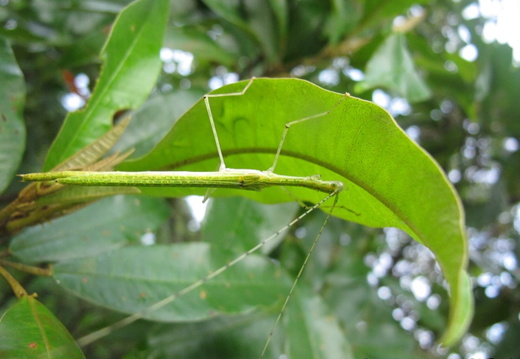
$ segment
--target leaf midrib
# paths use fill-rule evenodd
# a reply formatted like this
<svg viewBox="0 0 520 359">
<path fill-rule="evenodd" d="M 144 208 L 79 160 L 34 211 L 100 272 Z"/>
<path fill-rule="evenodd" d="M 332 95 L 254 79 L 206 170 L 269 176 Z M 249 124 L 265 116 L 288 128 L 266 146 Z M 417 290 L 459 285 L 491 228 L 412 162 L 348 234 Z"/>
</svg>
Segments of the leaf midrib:
<svg viewBox="0 0 520 359">
<path fill-rule="evenodd" d="M 286 157 L 298 159 L 317 165 L 337 174 L 364 190 L 376 199 L 393 213 L 406 224 L 411 231 L 424 243 L 425 235 L 420 232 L 410 219 L 388 201 L 378 195 L 374 189 L 353 177 L 349 176 L 347 172 L 342 170 L 338 167 L 323 161 L 315 157 L 293 151 L 282 149 L 280 154 Z M 189 158 L 181 161 L 175 162 L 167 166 L 151 170 L 173 171 L 185 166 L 205 161 L 211 159 L 217 159 L 219 154 L 211 152 L 207 154 L 195 156 Z M 243 148 L 222 151 L 224 157 L 243 154 L 275 154 L 277 150 L 269 147 L 247 147 Z"/>
</svg>

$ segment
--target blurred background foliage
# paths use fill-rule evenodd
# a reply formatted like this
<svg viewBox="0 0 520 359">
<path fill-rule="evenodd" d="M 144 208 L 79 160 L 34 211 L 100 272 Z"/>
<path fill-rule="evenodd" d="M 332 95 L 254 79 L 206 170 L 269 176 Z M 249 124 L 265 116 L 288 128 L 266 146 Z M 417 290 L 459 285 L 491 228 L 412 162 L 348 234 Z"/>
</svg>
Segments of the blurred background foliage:
<svg viewBox="0 0 520 359">
<path fill-rule="evenodd" d="M 442 287 L 442 277 L 429 251 L 394 229 L 379 231 L 333 220 L 304 276 L 319 287 L 327 286 L 326 280 L 341 284 L 328 293 L 329 304 L 341 315 L 340 321 L 357 357 L 382 358 L 394 357 L 505 358 L 519 357 L 517 340 L 520 336 L 520 270 L 517 263 L 520 256 L 520 105 L 520 48 L 513 52 L 496 14 L 509 6 L 504 15 L 520 18 L 520 10 L 515 1 L 467 0 L 367 0 L 177 0 L 171 2 L 171 14 L 161 55 L 163 70 L 150 100 L 167 103 L 172 112 L 172 123 L 158 123 L 153 131 L 159 140 L 178 116 L 204 93 L 221 85 L 254 76 L 303 78 L 331 90 L 371 100 L 388 109 L 404 130 L 439 162 L 459 192 L 466 208 L 471 265 L 476 301 L 476 314 L 470 330 L 458 347 L 445 349 L 434 346 L 443 327 L 447 299 Z M 122 0 L 0 0 L 0 36 L 9 40 L 26 81 L 27 95 L 24 116 L 27 128 L 27 147 L 19 173 L 38 171 L 67 111 L 77 109 L 85 103 L 99 73 L 99 54 L 116 14 L 130 1 Z M 107 340 L 108 346 L 86 353 L 88 357 L 139 357 L 153 352 L 171 356 L 171 337 L 158 325 L 140 323 Z M 89 308 L 89 316 L 83 316 L 89 305 L 67 297 L 44 301 L 70 329 L 74 335 L 87 333 L 99 323 L 109 323 L 119 315 Z M 173 203 L 177 209 L 158 234 L 161 238 L 197 236 L 197 225 L 181 202 Z M 303 241 L 287 241 L 295 258 L 305 251 L 307 228 L 317 227 L 324 217 L 319 213 L 292 234 Z M 3 205 L 13 199 L 20 187 L 14 183 L 0 198 Z M 45 289 L 35 280 L 24 282 L 44 297 Z M 10 295 L 2 282 L 1 306 L 5 306 Z M 208 342 L 225 339 L 207 334 L 206 349 L 214 347 Z M 141 155 L 151 148 L 137 148 L 136 155 Z M 202 327 L 191 326 L 200 333 Z M 128 344 L 137 340 L 138 347 Z M 198 346 L 192 339 L 188 345 Z"/>
</svg>

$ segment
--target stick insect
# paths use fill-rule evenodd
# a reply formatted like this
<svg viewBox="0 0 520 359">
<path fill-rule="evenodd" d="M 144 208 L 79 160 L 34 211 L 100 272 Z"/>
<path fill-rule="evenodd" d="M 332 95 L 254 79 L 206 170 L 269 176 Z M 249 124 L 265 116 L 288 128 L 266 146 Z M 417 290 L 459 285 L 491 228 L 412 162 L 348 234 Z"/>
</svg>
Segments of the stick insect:
<svg viewBox="0 0 520 359">
<path fill-rule="evenodd" d="M 138 172 L 108 172 L 68 171 L 28 174 L 22 176 L 23 181 L 51 181 L 64 185 L 89 186 L 126 186 L 149 187 L 175 187 L 208 188 L 208 196 L 213 190 L 221 188 L 257 191 L 273 187 L 289 188 L 294 187 L 304 188 L 323 193 L 322 199 L 316 202 L 288 224 L 243 253 L 177 292 L 170 295 L 139 312 L 111 325 L 79 339 L 80 345 L 86 345 L 114 331 L 142 318 L 206 284 L 245 259 L 277 237 L 280 233 L 286 231 L 312 212 L 330 200 L 333 201 L 331 208 L 287 294 L 280 310 L 267 337 L 264 347 L 259 356 L 263 358 L 273 335 L 314 248 L 319 239 L 332 211 L 336 205 L 339 193 L 344 189 L 343 182 L 322 180 L 320 174 L 312 174 L 308 176 L 292 176 L 276 174 L 276 169 L 288 134 L 291 126 L 323 117 L 330 113 L 336 106 L 325 111 L 288 122 L 285 126 L 271 166 L 265 170 L 228 168 L 222 149 L 210 101 L 220 98 L 244 96 L 255 80 L 251 79 L 241 91 L 230 93 L 205 95 L 203 99 L 219 160 L 219 168 L 216 172 L 168 171 Z"/>
</svg>

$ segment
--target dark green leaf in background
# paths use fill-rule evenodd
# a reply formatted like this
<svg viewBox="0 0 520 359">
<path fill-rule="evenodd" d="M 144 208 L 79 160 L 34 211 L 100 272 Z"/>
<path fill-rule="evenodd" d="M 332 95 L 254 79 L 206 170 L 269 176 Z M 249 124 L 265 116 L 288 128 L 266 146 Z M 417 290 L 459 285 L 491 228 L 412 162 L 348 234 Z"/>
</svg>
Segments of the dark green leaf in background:
<svg viewBox="0 0 520 359">
<path fill-rule="evenodd" d="M 101 55 L 104 65 L 94 91 L 85 109 L 69 114 L 66 119 L 59 134 L 48 153 L 44 168 L 48 170 L 54 167 L 79 150 L 95 140 L 109 130 L 112 123 L 112 118 L 117 111 L 138 108 L 148 96 L 157 79 L 161 64 L 159 57 L 166 21 L 168 17 L 169 0 L 138 0 L 129 5 L 118 17 L 110 37 L 107 41 Z"/>
<path fill-rule="evenodd" d="M 408 51 L 406 45 L 404 34 L 392 34 L 386 38 L 373 55 L 366 66 L 365 75 L 365 79 L 356 85 L 356 91 L 362 92 L 372 88 L 381 87 L 388 89 L 404 97 L 411 102 L 419 102 L 427 99 L 432 95 L 427 86 L 415 69 L 412 57 Z"/>
<path fill-rule="evenodd" d="M 133 149 L 132 157 L 138 157 L 144 155 L 154 147 L 169 131 L 175 123 L 176 120 L 199 99 L 205 93 L 201 90 L 193 88 L 188 90 L 182 90 L 167 94 L 155 96 L 148 101 L 133 114 L 131 122 L 126 129 L 124 134 L 113 148 L 114 153 L 118 151 L 122 153 L 128 150 Z"/>
<path fill-rule="evenodd" d="M 111 309 L 131 314 L 141 312 L 194 283 L 226 263 L 213 258 L 220 258 L 212 253 L 216 248 L 211 249 L 209 244 L 196 242 L 170 245 L 140 246 L 127 247 L 96 256 L 60 262 L 53 267 L 54 277 L 64 287 L 82 298 Z M 206 284 L 162 307 L 145 313 L 143 317 L 160 321 L 175 322 L 208 319 L 220 313 L 242 313 L 250 311 L 257 306 L 269 306 L 274 304 L 286 294 L 290 286 L 289 280 L 279 268 L 264 258 L 251 255 L 234 267 L 229 269 Z"/>
<path fill-rule="evenodd" d="M 224 65 L 232 65 L 235 59 L 236 54 L 230 53 L 216 43 L 207 33 L 196 28 L 182 27 L 167 27 L 165 37 L 165 46 L 169 47 L 173 49 L 178 49 L 189 52 L 200 61 L 215 61 Z"/>
<path fill-rule="evenodd" d="M 288 335 L 287 353 L 290 358 L 300 358 L 347 359 L 354 358 L 351 347 L 345 336 L 345 334 L 337 319 L 326 304 L 321 297 L 312 295 L 312 291 L 301 284 L 293 294 L 292 301 L 289 303 L 284 321 L 285 328 Z"/>
<path fill-rule="evenodd" d="M 208 358 L 219 358 L 232 359 L 255 358 L 259 356 L 266 341 L 266 337 L 271 329 L 276 315 L 272 310 L 271 313 L 259 312 L 238 316 L 221 316 L 210 320 L 177 325 L 163 325 L 148 333 L 147 342 L 149 346 L 150 354 L 156 355 L 160 358 L 181 358 L 185 359 Z M 279 333 L 275 333 L 275 337 L 266 352 L 266 358 L 279 358 L 284 351 L 279 339 Z"/>
<path fill-rule="evenodd" d="M 348 32 L 352 30 L 359 19 L 359 11 L 356 11 L 355 5 L 352 1 L 334 0 L 331 3 L 331 14 L 328 18 L 328 22 L 326 30 L 331 45 L 336 45 Z"/>
<path fill-rule="evenodd" d="M 210 243 L 221 252 L 230 251 L 231 259 L 257 245 L 260 241 L 264 240 L 286 225 L 295 217 L 298 207 L 297 203 L 284 203 L 266 206 L 242 197 L 232 197 L 230 198 L 215 198 L 210 201 L 202 228 L 203 240 Z M 278 245 L 287 231 L 283 231 L 279 237 L 271 241 L 261 251 L 267 253 L 274 247 Z"/>
<path fill-rule="evenodd" d="M 388 27 L 394 19 L 394 17 L 405 14 L 413 5 L 426 4 L 433 1 L 431 0 L 401 0 L 397 1 L 387 0 L 369 0 L 360 2 L 363 4 L 363 17 L 360 22 L 362 28 L 374 26 L 378 27 L 382 24 L 384 24 Z"/>
<path fill-rule="evenodd" d="M 156 230 L 169 215 L 169 209 L 163 199 L 129 196 L 116 196 L 104 199 L 72 214 L 41 225 L 34 226 L 26 229 L 13 238 L 10 249 L 15 256 L 29 263 L 47 262 L 95 255 L 101 253 L 121 247 L 130 242 L 137 242 L 144 233 Z"/>
<path fill-rule="evenodd" d="M 19 68 L 9 43 L 4 39 L 0 37 L 0 193 L 4 190 L 11 181 L 20 163 L 25 147 L 25 125 L 23 121 L 22 114 L 23 107 L 25 100 L 25 84 L 22 72 Z"/>
<path fill-rule="evenodd" d="M 245 2 L 241 5 L 237 3 L 215 0 L 203 0 L 208 7 L 247 34 L 254 42 L 259 45 L 263 55 L 268 64 L 277 64 L 280 60 L 281 54 L 281 43 L 284 39 L 283 37 L 285 22 L 281 19 L 285 19 L 286 12 L 285 11 L 286 7 L 278 5 L 273 8 L 266 6 L 266 2 L 249 1 Z M 244 13 L 247 14 L 244 20 Z M 276 27 L 271 25 L 276 23 Z"/>
</svg>

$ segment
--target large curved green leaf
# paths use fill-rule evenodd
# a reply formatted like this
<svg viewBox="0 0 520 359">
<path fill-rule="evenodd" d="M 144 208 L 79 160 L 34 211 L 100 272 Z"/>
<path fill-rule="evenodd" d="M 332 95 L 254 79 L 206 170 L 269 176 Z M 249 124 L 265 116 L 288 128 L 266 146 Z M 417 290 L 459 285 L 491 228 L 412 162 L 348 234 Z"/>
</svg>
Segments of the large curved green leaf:
<svg viewBox="0 0 520 359">
<path fill-rule="evenodd" d="M 156 81 L 160 68 L 161 63 L 158 55 L 161 47 L 168 13 L 169 1 L 165 0 L 137 0 L 120 13 L 115 23 L 111 34 L 101 54 L 104 65 L 94 91 L 85 109 L 68 115 L 59 133 L 47 155 L 44 167 L 47 171 L 54 167 L 79 150 L 95 140 L 110 129 L 113 115 L 119 110 L 134 109 L 139 107 L 148 96 Z"/>
<path fill-rule="evenodd" d="M 372 103 L 345 95 L 327 91 L 305 81 L 293 79 L 256 79 L 244 95 L 209 98 L 227 167 L 267 170 L 271 165 L 286 123 L 323 113 L 327 113 L 322 116 L 293 125 L 290 129 L 275 173 L 298 176 L 320 175 L 325 180 L 337 180 L 345 183 L 345 189 L 339 196 L 338 206 L 334 210 L 334 215 L 344 219 L 375 227 L 390 226 L 400 228 L 433 251 L 444 273 L 451 293 L 450 323 L 443 339 L 445 344 L 453 344 L 465 331 L 471 318 L 473 306 L 470 284 L 465 269 L 467 265 L 467 244 L 464 227 L 464 214 L 457 194 L 436 162 L 404 133 L 386 111 Z M 220 166 L 204 103 L 200 101 L 182 117 L 165 137 L 148 155 L 120 166 L 120 170 L 183 170 L 214 171 Z M 273 188 L 257 192 L 217 190 L 214 195 L 244 195 L 268 203 L 291 201 L 295 198 L 315 203 L 323 198 L 323 193 L 296 188 L 289 193 L 285 189 Z M 197 191 L 174 188 L 142 188 L 144 193 L 163 196 L 183 196 Z M 242 91 L 247 83 L 241 82 L 220 89 L 214 93 L 229 93 Z M 325 208 L 330 208 L 330 200 Z"/>
<path fill-rule="evenodd" d="M 84 358 L 83 354 L 70 334 L 59 320 L 44 306 L 34 298 L 29 296 L 25 296 L 19 300 L 16 304 L 6 311 L 0 320 L 0 357 L 5 359 L 26 358 L 47 358 L 51 359 L 66 358 Z"/>
</svg>

